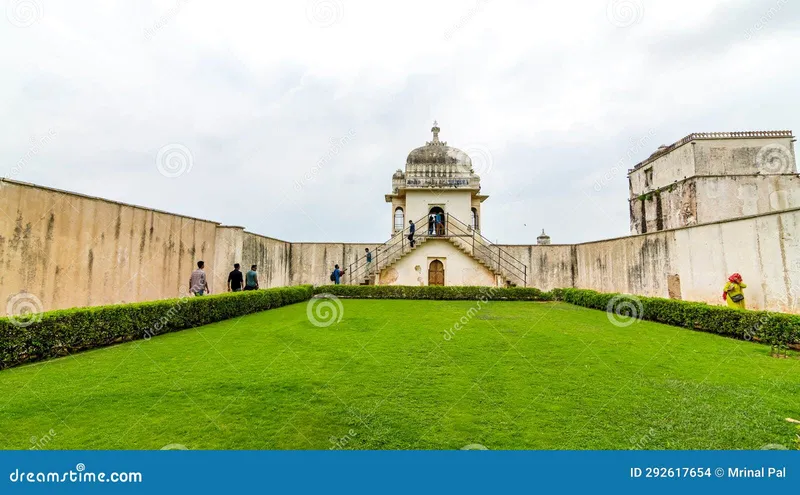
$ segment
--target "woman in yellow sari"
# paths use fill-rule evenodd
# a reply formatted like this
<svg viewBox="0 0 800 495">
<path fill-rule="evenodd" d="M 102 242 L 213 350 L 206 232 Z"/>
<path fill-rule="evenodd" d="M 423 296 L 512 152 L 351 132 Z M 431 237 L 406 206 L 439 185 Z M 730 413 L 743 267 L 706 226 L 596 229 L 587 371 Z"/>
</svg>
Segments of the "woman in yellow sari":
<svg viewBox="0 0 800 495">
<path fill-rule="evenodd" d="M 728 306 L 732 308 L 745 309 L 745 302 L 742 288 L 743 289 L 748 286 L 742 282 L 742 276 L 736 272 L 730 276 L 724 288 L 723 299 L 726 300 Z"/>
</svg>

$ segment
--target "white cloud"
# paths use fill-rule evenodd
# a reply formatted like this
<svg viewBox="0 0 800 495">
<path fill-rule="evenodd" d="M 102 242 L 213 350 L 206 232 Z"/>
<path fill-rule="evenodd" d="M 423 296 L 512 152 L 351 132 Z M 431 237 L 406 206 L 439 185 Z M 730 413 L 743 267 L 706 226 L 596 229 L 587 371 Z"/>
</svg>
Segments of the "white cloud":
<svg viewBox="0 0 800 495">
<path fill-rule="evenodd" d="M 243 226 L 252 231 L 291 240 L 384 241 L 391 211 L 383 202 L 393 170 L 403 167 L 407 152 L 428 140 L 431 120 L 439 119 L 443 138 L 455 147 L 482 146 L 492 152 L 493 168 L 484 178 L 484 231 L 505 242 L 534 242 L 542 227 L 558 242 L 574 242 L 621 235 L 628 231 L 627 180 L 617 173 L 597 192 L 592 185 L 626 155 L 631 140 L 656 131 L 648 149 L 637 150 L 636 161 L 690 132 L 794 127 L 800 108 L 795 95 L 799 72 L 798 6 L 786 4 L 748 40 L 745 32 L 777 3 L 771 0 L 724 2 L 716 0 L 663 2 L 628 0 L 643 6 L 638 21 L 623 29 L 609 22 L 606 2 L 461 1 L 384 3 L 360 0 L 256 1 L 164 0 L 144 2 L 77 1 L 65 3 L 37 0 L 42 6 L 42 16 L 27 28 L 0 22 L 1 61 L 0 110 L 8 117 L 0 125 L 1 174 L 29 150 L 30 138 L 58 130 L 48 149 L 30 160 L 16 178 Z M 156 166 L 157 151 L 171 142 L 188 147 L 193 157 L 192 171 L 175 178 L 162 177 Z M 293 186 L 329 151 L 330 143 L 354 129 L 356 135 L 297 192 Z"/>
</svg>

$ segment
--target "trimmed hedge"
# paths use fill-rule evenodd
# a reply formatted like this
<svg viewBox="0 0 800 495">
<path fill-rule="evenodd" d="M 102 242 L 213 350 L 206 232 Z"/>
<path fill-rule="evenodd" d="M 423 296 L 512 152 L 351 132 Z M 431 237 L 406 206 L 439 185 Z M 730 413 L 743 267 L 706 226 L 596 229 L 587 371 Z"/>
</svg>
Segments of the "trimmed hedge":
<svg viewBox="0 0 800 495">
<path fill-rule="evenodd" d="M 551 293 L 545 292 L 535 288 L 512 287 L 508 288 L 464 286 L 373 286 L 328 285 L 314 288 L 315 294 L 327 293 L 340 297 L 366 299 L 406 299 L 429 300 L 477 300 L 484 298 L 495 300 L 526 301 L 553 301 Z"/>
<path fill-rule="evenodd" d="M 633 316 L 646 320 L 748 340 L 754 340 L 773 345 L 783 346 L 800 342 L 800 316 L 776 312 L 743 310 L 688 301 L 624 295 L 611 293 L 600 293 L 592 290 L 578 289 L 557 289 L 551 292 L 554 298 L 571 304 L 623 314 L 638 313 Z"/>
<path fill-rule="evenodd" d="M 114 344 L 192 328 L 236 317 L 309 300 L 315 294 L 331 294 L 338 297 L 368 299 L 465 300 L 547 301 L 557 300 L 584 307 L 627 314 L 632 312 L 641 319 L 748 340 L 754 340 L 781 346 L 800 342 L 800 316 L 773 312 L 741 310 L 695 302 L 605 293 L 582 289 L 555 289 L 548 293 L 535 288 L 459 287 L 427 286 L 358 286 L 334 285 L 315 287 L 306 285 L 199 297 L 189 297 L 140 303 L 61 310 L 43 313 L 27 326 L 16 325 L 10 318 L 0 318 L 0 369 Z"/>
<path fill-rule="evenodd" d="M 139 303 L 60 310 L 43 313 L 25 327 L 17 325 L 8 318 L 0 318 L 0 369 L 122 342 L 140 339 L 148 339 L 153 336 L 200 326 L 248 314 L 308 300 L 313 296 L 313 288 L 308 285 L 196 297 L 188 297 Z"/>
</svg>

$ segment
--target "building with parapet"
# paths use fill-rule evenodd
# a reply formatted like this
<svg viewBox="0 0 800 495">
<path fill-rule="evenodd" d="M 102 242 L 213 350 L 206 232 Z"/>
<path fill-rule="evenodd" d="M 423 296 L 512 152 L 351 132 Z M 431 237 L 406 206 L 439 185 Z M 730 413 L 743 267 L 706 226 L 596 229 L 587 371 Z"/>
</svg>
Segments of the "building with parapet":
<svg viewBox="0 0 800 495">
<path fill-rule="evenodd" d="M 761 131 L 757 132 L 723 132 L 691 134 L 668 146 L 661 146 L 651 156 L 628 171 L 631 234 L 640 234 L 771 212 L 800 206 L 800 179 L 797 173 L 794 148 L 794 137 L 791 131 Z"/>
</svg>

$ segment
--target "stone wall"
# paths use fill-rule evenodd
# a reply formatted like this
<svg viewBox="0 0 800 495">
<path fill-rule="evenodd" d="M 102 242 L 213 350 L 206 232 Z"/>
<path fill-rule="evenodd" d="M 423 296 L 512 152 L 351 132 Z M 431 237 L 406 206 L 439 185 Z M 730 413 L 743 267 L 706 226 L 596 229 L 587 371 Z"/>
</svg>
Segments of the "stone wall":
<svg viewBox="0 0 800 495">
<path fill-rule="evenodd" d="M 214 260 L 217 223 L 10 181 L 1 181 L 0 186 L 0 315 L 7 315 L 8 307 L 20 301 L 19 292 L 28 293 L 35 304 L 46 310 L 150 300 L 177 296 L 180 287 L 187 285 L 196 259 Z"/>
<path fill-rule="evenodd" d="M 290 270 L 291 244 L 284 241 L 262 236 L 245 231 L 242 227 L 226 226 L 218 226 L 216 235 L 215 261 L 206 267 L 209 276 L 212 291 L 224 291 L 227 287 L 227 276 L 233 268 L 234 263 L 240 263 L 242 271 L 247 272 L 253 264 L 257 265 L 259 284 L 261 288 L 277 287 L 291 285 Z"/>
<path fill-rule="evenodd" d="M 326 243 L 292 243 L 291 248 L 291 285 L 302 284 L 324 285 L 331 283 L 329 277 L 334 267 L 337 263 L 341 268 L 346 269 L 360 257 L 365 256 L 365 248 L 375 249 L 376 244 Z"/>
<path fill-rule="evenodd" d="M 735 271 L 741 273 L 747 286 L 746 295 L 748 308 L 800 313 L 798 298 L 800 291 L 800 208 L 655 233 L 577 245 L 577 277 L 574 286 L 608 292 L 620 292 L 648 296 L 665 297 L 718 304 L 723 304 L 721 293 L 728 276 Z"/>
<path fill-rule="evenodd" d="M 329 243 L 292 243 L 247 232 L 242 227 L 224 226 L 217 223 L 11 181 L 1 181 L 0 186 L 0 315 L 5 315 L 21 296 L 35 300 L 41 310 L 141 301 L 177 297 L 185 287 L 198 259 L 206 260 L 211 292 L 224 292 L 228 273 L 238 261 L 244 270 L 257 263 L 262 288 L 299 284 L 325 285 L 335 263 L 345 268 L 364 254 L 364 247 L 374 250 L 376 244 Z M 800 313 L 800 207 L 736 219 L 576 245 L 502 245 L 503 249 L 528 266 L 528 285 L 546 290 L 558 287 L 576 287 L 721 304 L 720 292 L 729 273 L 739 272 L 745 277 L 748 307 Z"/>
<path fill-rule="evenodd" d="M 554 288 L 572 287 L 575 275 L 575 247 L 571 245 L 554 245 L 499 245 L 505 251 L 528 267 L 527 285 L 544 290 L 550 290 Z"/>
<path fill-rule="evenodd" d="M 744 216 L 767 213 L 800 206 L 800 179 L 797 174 L 793 137 L 791 131 L 765 131 L 759 132 L 709 133 L 692 134 L 669 146 L 660 147 L 653 155 L 628 172 L 631 233 L 639 234 L 737 218 Z"/>
<path fill-rule="evenodd" d="M 700 176 L 680 181 L 665 188 L 630 200 L 631 233 L 646 233 L 713 222 L 800 207 L 800 176 L 793 174 L 771 175 L 705 176 Z"/>
</svg>

